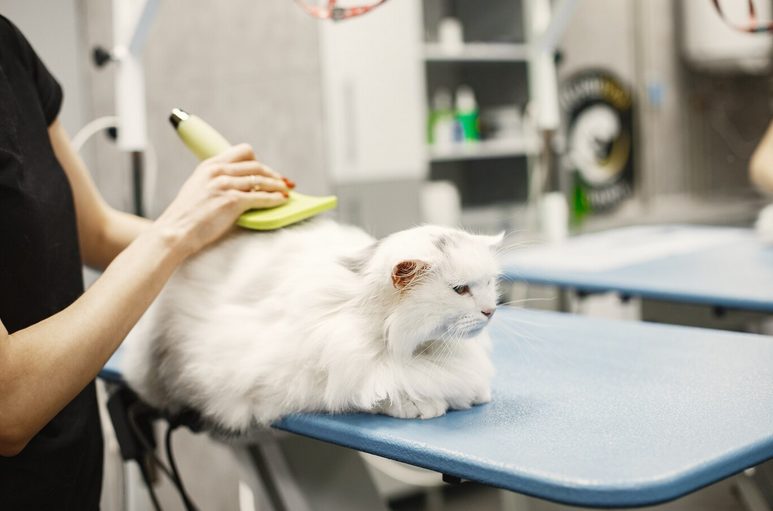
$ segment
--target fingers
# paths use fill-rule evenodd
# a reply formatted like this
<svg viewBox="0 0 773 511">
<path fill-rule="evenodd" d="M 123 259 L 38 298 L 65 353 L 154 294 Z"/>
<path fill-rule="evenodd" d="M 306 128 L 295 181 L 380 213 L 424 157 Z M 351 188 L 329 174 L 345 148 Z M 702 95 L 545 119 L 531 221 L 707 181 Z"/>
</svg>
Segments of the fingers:
<svg viewBox="0 0 773 511">
<path fill-rule="evenodd" d="M 283 176 L 268 166 L 256 160 L 252 148 L 247 144 L 239 144 L 228 149 L 222 153 L 206 161 L 214 176 L 223 175 L 237 176 L 256 175 L 263 176 L 284 181 L 286 187 L 291 189 L 295 187 L 295 183 L 291 180 Z"/>
<path fill-rule="evenodd" d="M 245 210 L 250 209 L 264 209 L 279 206 L 285 203 L 289 199 L 279 192 L 253 191 L 248 192 L 240 191 L 233 192 L 238 196 Z"/>
<path fill-rule="evenodd" d="M 254 174 L 239 176 L 221 175 L 216 177 L 213 181 L 215 186 L 222 190 L 235 189 L 241 191 L 258 191 L 279 192 L 283 195 L 287 195 L 289 191 L 285 182 L 281 180 Z"/>
<path fill-rule="evenodd" d="M 283 179 L 281 175 L 266 165 L 256 160 L 249 160 L 229 163 L 224 162 L 217 167 L 216 175 L 219 174 L 224 174 L 234 176 L 259 175 L 269 177 L 278 180 L 282 180 Z"/>
</svg>

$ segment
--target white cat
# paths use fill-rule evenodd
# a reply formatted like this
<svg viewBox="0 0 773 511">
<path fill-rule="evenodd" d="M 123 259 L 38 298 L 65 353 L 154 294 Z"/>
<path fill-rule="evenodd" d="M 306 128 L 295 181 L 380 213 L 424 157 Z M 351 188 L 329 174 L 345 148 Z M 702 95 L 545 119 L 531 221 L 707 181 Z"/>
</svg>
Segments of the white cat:
<svg viewBox="0 0 773 511">
<path fill-rule="evenodd" d="M 773 244 L 773 203 L 760 210 L 756 224 L 756 231 L 764 243 Z"/>
<path fill-rule="evenodd" d="M 494 371 L 490 358 L 490 342 L 485 328 L 496 307 L 498 266 L 494 251 L 503 236 L 480 236 L 449 228 L 423 226 L 399 232 L 377 241 L 357 228 L 317 219 L 271 233 L 239 232 L 212 246 L 180 267 L 127 339 L 123 368 L 128 383 L 150 404 L 173 411 L 189 406 L 217 427 L 241 432 L 255 424 L 264 425 L 290 413 L 305 411 L 362 411 L 408 418 L 430 418 L 444 414 L 448 408 L 462 409 L 491 400 L 490 383 Z"/>
</svg>

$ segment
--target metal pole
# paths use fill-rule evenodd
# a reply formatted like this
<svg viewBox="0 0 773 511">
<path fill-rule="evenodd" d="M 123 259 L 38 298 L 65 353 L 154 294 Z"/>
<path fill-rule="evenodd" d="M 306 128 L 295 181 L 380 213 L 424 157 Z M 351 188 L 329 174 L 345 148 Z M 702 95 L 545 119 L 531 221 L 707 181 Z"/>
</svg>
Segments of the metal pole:
<svg viewBox="0 0 773 511">
<path fill-rule="evenodd" d="M 135 214 L 142 217 L 146 216 L 143 201 L 143 180 L 144 176 L 143 169 L 143 153 L 140 151 L 130 151 L 131 160 L 132 180 L 133 210 Z"/>
</svg>

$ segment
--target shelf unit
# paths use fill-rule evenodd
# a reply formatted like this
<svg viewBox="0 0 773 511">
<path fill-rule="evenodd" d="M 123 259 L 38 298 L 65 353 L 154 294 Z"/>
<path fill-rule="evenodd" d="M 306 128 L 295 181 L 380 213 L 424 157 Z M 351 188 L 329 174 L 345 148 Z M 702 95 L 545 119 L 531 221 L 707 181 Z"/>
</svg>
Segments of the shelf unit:
<svg viewBox="0 0 773 511">
<path fill-rule="evenodd" d="M 463 208 L 524 202 L 531 157 L 540 151 L 541 140 L 527 132 L 520 138 L 484 140 L 476 143 L 443 148 L 429 146 L 427 142 L 427 106 L 434 91 L 441 86 L 453 91 L 462 84 L 472 86 L 482 111 L 510 105 L 523 109 L 528 102 L 531 52 L 523 22 L 526 0 L 490 0 L 484 10 L 475 2 L 460 0 L 423 0 L 419 2 L 389 2 L 372 15 L 364 16 L 351 23 L 318 24 L 322 83 L 323 122 L 327 148 L 325 165 L 339 200 L 339 219 L 366 227 L 373 233 L 388 233 L 416 223 L 421 217 L 422 183 L 428 179 L 453 181 L 462 193 Z M 466 41 L 457 52 L 449 52 L 436 43 L 438 21 L 449 14 L 463 21 Z M 383 215 L 378 202 L 386 186 L 406 205 L 393 215 Z"/>
<path fill-rule="evenodd" d="M 457 51 L 448 51 L 437 43 L 425 43 L 424 48 L 424 59 L 429 62 L 527 62 L 530 54 L 529 46 L 521 43 L 491 43 L 471 42 L 465 44 Z"/>
<path fill-rule="evenodd" d="M 537 137 L 525 137 L 517 139 L 493 139 L 454 145 L 446 147 L 428 146 L 429 162 L 441 162 L 498 158 L 517 157 L 535 155 L 539 150 L 540 146 Z"/>
<path fill-rule="evenodd" d="M 523 110 L 529 101 L 529 78 L 532 53 L 528 38 L 528 32 L 523 25 L 527 0 L 493 0 L 483 12 L 470 3 L 451 0 L 424 0 L 423 12 L 424 40 L 422 50 L 424 64 L 427 105 L 431 104 L 432 95 L 440 88 L 454 89 L 463 84 L 473 87 L 482 115 L 487 109 L 513 105 Z M 465 211 L 505 204 L 522 204 L 527 195 L 528 175 L 532 159 L 541 151 L 541 140 L 524 121 L 523 134 L 512 138 L 494 138 L 442 146 L 427 144 L 426 159 L 430 180 L 450 180 L 456 184 L 462 195 L 462 215 L 464 224 Z M 456 17 L 463 25 L 464 43 L 453 50 L 439 43 L 437 29 L 440 20 L 446 16 Z M 484 174 L 487 182 L 485 186 L 476 186 Z"/>
</svg>

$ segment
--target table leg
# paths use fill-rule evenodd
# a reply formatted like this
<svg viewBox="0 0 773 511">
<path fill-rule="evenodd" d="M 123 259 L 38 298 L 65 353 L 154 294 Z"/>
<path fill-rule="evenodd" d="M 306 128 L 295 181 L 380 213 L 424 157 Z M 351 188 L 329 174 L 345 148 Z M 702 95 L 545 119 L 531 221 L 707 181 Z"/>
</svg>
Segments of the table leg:
<svg viewBox="0 0 773 511">
<path fill-rule="evenodd" d="M 772 511 L 766 500 L 764 496 L 755 482 L 747 473 L 741 473 L 733 478 L 733 482 L 738 494 L 739 498 L 747 511 Z"/>
<path fill-rule="evenodd" d="M 530 497 L 507 490 L 499 490 L 500 502 L 501 511 L 529 511 L 531 508 Z"/>
<path fill-rule="evenodd" d="M 299 436 L 279 433 L 270 435 L 253 445 L 233 447 L 244 474 L 244 482 L 250 486 L 256 501 L 261 503 L 258 509 L 276 511 L 358 511 L 362 510 L 387 511 L 385 504 L 379 496 L 362 460 L 356 451 Z"/>
</svg>

